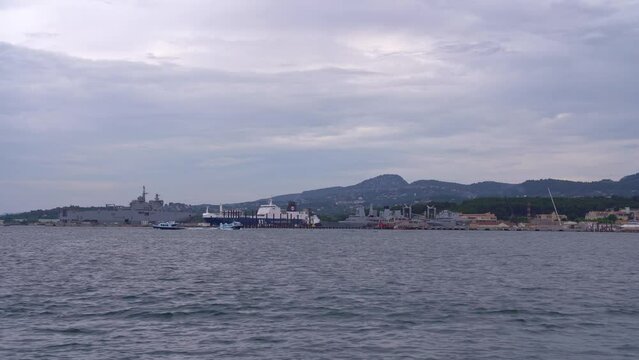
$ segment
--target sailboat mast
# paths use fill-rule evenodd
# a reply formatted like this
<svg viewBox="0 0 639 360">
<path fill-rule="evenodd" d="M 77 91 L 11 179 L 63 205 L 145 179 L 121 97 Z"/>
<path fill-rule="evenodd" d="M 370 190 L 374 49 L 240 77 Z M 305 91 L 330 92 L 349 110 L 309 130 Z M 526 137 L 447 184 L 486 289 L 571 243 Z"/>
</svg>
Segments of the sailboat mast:
<svg viewBox="0 0 639 360">
<path fill-rule="evenodd" d="M 552 202 L 555 213 L 555 216 L 556 214 L 560 226 L 562 225 L 561 220 L 558 213 L 553 197 L 551 192 L 549 188 L 547 188 Z"/>
</svg>

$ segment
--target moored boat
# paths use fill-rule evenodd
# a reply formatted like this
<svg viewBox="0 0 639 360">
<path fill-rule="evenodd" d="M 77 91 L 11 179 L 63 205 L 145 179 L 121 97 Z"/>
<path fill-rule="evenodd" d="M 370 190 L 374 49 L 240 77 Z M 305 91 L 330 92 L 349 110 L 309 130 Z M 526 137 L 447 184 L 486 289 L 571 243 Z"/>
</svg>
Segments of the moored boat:
<svg viewBox="0 0 639 360">
<path fill-rule="evenodd" d="M 307 227 L 313 227 L 320 226 L 320 220 L 318 216 L 312 213 L 309 209 L 298 210 L 296 202 L 290 201 L 285 211 L 284 211 L 270 200 L 268 204 L 261 205 L 256 212 L 248 214 L 241 210 L 224 210 L 221 204 L 218 213 L 210 213 L 208 207 L 202 215 L 203 220 L 209 223 L 214 227 L 218 227 L 224 223 L 241 222 L 243 227 L 284 227 L 288 228 Z"/>
<path fill-rule="evenodd" d="M 639 232 L 639 221 L 635 220 L 632 220 L 628 222 L 627 223 L 620 226 L 620 231 L 625 232 Z"/>
</svg>

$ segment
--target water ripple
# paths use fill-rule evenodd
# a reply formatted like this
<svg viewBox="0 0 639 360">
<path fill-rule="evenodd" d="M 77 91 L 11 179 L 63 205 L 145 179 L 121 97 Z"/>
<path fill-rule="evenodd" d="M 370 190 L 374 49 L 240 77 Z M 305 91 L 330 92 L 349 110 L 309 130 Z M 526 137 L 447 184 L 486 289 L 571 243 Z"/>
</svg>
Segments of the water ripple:
<svg viewBox="0 0 639 360">
<path fill-rule="evenodd" d="M 0 359 L 72 358 L 121 358 L 140 359 L 212 358 L 283 359 L 297 358 L 514 359 L 618 359 L 639 358 L 639 263 L 639 239 L 633 234 L 413 231 L 402 232 L 269 230 L 160 232 L 139 228 L 83 228 L 1 227 L 0 232 Z"/>
</svg>

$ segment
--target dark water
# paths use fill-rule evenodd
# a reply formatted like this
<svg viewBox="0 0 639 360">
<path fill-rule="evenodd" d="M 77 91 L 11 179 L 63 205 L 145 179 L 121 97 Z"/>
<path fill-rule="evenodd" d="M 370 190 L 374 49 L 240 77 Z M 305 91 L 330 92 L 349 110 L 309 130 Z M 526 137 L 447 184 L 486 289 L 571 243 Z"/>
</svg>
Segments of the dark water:
<svg viewBox="0 0 639 360">
<path fill-rule="evenodd" d="M 639 236 L 631 234 L 322 230 L 251 230 L 233 231 L 205 230 L 165 231 L 129 228 L 0 227 L 0 358 L 119 359 L 307 358 L 526 359 L 639 359 Z"/>
</svg>

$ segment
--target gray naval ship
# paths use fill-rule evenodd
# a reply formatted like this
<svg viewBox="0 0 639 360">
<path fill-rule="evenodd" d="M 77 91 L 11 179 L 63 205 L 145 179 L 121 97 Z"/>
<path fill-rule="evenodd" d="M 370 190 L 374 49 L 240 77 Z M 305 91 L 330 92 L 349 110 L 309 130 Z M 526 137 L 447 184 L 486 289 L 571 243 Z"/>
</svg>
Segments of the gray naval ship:
<svg viewBox="0 0 639 360">
<path fill-rule="evenodd" d="M 79 224 L 83 223 L 116 225 L 119 224 L 126 224 L 144 225 L 170 221 L 181 222 L 191 222 L 196 220 L 200 214 L 192 209 L 190 205 L 171 203 L 167 205 L 160 199 L 158 193 L 153 200 L 146 201 L 147 192 L 143 185 L 142 195 L 131 201 L 129 207 L 108 204 L 103 207 L 96 208 L 84 209 L 77 207 L 67 207 L 62 209 L 59 216 L 61 223 L 66 224 Z"/>
</svg>

